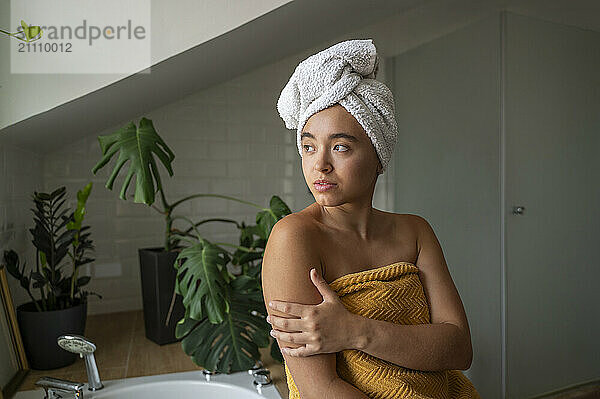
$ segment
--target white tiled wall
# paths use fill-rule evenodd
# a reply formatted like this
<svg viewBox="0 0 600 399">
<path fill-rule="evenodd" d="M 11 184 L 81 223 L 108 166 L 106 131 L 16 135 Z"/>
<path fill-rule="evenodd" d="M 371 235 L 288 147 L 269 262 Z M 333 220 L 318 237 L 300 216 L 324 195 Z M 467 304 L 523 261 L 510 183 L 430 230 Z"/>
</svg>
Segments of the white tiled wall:
<svg viewBox="0 0 600 399">
<path fill-rule="evenodd" d="M 124 165 L 110 192 L 104 185 L 114 164 L 114 159 L 95 175 L 90 171 L 102 157 L 97 135 L 110 134 L 131 120 L 137 124 L 142 116 L 151 119 L 158 133 L 175 154 L 172 178 L 159 162 L 159 168 L 167 201 L 172 202 L 194 193 L 211 193 L 231 196 L 266 207 L 272 194 L 279 195 L 293 211 L 299 211 L 314 201 L 305 184 L 293 131 L 286 129 L 276 109 L 277 97 L 299 61 L 322 48 L 315 49 L 250 72 L 223 84 L 219 84 L 142 115 L 133 115 L 121 124 L 101 132 L 91 132 L 56 152 L 40 157 L 22 150 L 6 147 L 3 151 L 5 162 L 2 170 L 13 186 L 0 187 L 2 198 L 0 210 L 8 215 L 1 220 L 12 221 L 19 214 L 14 230 L 21 238 L 9 245 L 31 248 L 30 238 L 25 236 L 25 227 L 33 227 L 33 220 L 27 210 L 32 205 L 30 200 L 22 201 L 37 186 L 49 192 L 65 184 L 73 209 L 77 191 L 90 181 L 95 182 L 88 202 L 85 224 L 90 226 L 96 250 L 94 263 L 88 266 L 84 273 L 93 277 L 85 289 L 101 294 L 103 298 L 89 297 L 88 314 L 111 312 L 142 308 L 138 255 L 138 248 L 163 246 L 165 222 L 161 215 L 148 205 L 121 200 L 118 196 L 129 164 Z M 257 209 L 241 203 L 219 198 L 198 198 L 182 204 L 176 212 L 197 222 L 208 217 L 223 217 L 254 223 Z M 238 244 L 239 232 L 229 223 L 207 223 L 199 229 L 209 240 Z M 387 210 L 386 173 L 379 178 L 374 204 L 378 208 Z M 23 289 L 11 281 L 16 304 L 28 301 Z M 7 163 L 17 159 L 30 161 L 30 167 L 20 169 Z M 132 179 L 128 191 L 129 196 L 133 195 L 136 182 Z M 188 228 L 185 223 L 177 220 L 175 227 Z M 162 206 L 157 194 L 155 205 Z"/>
<path fill-rule="evenodd" d="M 35 207 L 31 198 L 34 191 L 43 191 L 42 156 L 33 152 L 4 141 L 0 141 L 0 262 L 3 262 L 3 250 L 12 249 L 18 253 L 21 267 L 25 261 L 27 271 L 31 270 L 31 266 L 35 267 L 35 251 L 31 241 L 32 237 L 28 229 L 33 227 L 33 213 L 30 209 Z M 22 288 L 17 280 L 7 273 L 9 285 L 15 306 L 30 300 L 26 291 Z"/>
</svg>

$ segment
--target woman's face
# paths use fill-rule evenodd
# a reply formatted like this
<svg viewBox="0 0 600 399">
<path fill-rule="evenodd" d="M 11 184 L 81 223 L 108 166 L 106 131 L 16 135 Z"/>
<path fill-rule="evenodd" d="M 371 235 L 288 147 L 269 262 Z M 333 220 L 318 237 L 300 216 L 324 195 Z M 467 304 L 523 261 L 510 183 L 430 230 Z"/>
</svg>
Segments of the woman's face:
<svg viewBox="0 0 600 399">
<path fill-rule="evenodd" d="M 334 206 L 349 202 L 371 201 L 376 181 L 381 165 L 371 141 L 358 121 L 341 105 L 336 104 L 312 115 L 305 124 L 301 137 L 302 153 L 302 166 L 305 180 L 316 201 L 322 206 Z M 323 179 L 336 184 L 326 190 L 320 189 L 314 182 L 319 179 Z"/>
</svg>

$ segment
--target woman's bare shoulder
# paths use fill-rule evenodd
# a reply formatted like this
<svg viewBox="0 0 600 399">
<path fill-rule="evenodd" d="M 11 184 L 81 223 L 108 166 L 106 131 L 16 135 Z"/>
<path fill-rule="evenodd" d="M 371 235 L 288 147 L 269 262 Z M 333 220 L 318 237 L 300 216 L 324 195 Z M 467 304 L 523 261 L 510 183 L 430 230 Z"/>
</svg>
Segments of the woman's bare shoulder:
<svg viewBox="0 0 600 399">
<path fill-rule="evenodd" d="M 414 235 L 419 235 L 428 224 L 427 220 L 423 217 L 419 215 L 413 214 L 397 214 L 398 218 L 398 222 L 407 226 L 416 234 Z"/>
<path fill-rule="evenodd" d="M 319 222 L 314 211 L 310 206 L 300 211 L 293 213 L 287 215 L 278 221 L 276 224 L 279 230 L 285 229 L 295 231 L 299 233 L 305 233 L 309 234 L 311 238 L 315 238 L 321 231 Z"/>
<path fill-rule="evenodd" d="M 318 230 L 313 222 L 304 216 L 291 213 L 276 222 L 272 229 L 268 239 L 263 258 L 263 264 L 265 259 L 269 260 L 273 258 L 283 258 L 292 259 L 305 258 L 313 263 L 320 259 L 318 250 L 316 250 L 318 242 L 317 236 Z M 295 262 L 278 262 L 279 266 L 284 263 L 289 267 L 295 267 Z"/>
<path fill-rule="evenodd" d="M 292 213 L 285 216 L 281 219 L 277 221 L 273 227 L 272 233 L 276 231 L 276 233 L 295 233 L 299 234 L 304 233 L 315 233 L 317 230 L 317 225 L 314 219 L 309 216 L 309 215 L 297 213 Z M 311 238 L 314 234 L 310 234 Z"/>
<path fill-rule="evenodd" d="M 388 217 L 393 219 L 396 228 L 401 229 L 405 229 L 407 228 L 414 232 L 418 230 L 420 225 L 424 219 L 420 216 L 415 214 L 403 213 L 397 213 L 378 210 L 381 216 L 388 218 Z"/>
<path fill-rule="evenodd" d="M 420 217 L 420 216 L 414 214 L 402 213 L 397 213 L 385 211 L 377 209 L 377 211 L 384 215 L 387 215 L 393 217 L 407 219 L 412 219 Z"/>
</svg>

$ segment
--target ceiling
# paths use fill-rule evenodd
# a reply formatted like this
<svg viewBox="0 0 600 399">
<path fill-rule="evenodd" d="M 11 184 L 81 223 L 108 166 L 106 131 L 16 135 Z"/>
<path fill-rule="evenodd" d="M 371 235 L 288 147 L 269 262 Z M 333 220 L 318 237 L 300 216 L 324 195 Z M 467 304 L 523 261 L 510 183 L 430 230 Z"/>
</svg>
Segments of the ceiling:
<svg viewBox="0 0 600 399">
<path fill-rule="evenodd" d="M 335 37 L 422 4 L 424 0 L 404 0 L 400 1 L 378 0 L 297 0 L 288 3 L 235 29 L 151 66 L 151 73 L 138 73 L 0 130 L 0 139 L 43 153 L 55 150 L 65 143 L 76 140 L 86 135 L 107 129 L 129 119 L 178 100 L 202 89 L 231 79 L 254 69 L 320 44 L 327 38 Z"/>
</svg>

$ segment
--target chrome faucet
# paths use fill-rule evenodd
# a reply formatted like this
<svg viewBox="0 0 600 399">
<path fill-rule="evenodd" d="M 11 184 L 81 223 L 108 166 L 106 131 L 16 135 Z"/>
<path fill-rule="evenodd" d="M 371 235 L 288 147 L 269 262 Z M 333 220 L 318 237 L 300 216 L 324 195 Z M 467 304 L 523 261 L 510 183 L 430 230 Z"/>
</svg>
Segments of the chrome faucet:
<svg viewBox="0 0 600 399">
<path fill-rule="evenodd" d="M 253 384 L 259 395 L 262 395 L 262 387 L 267 386 L 273 384 L 272 380 L 270 376 L 270 371 L 265 368 L 252 369 L 252 374 L 254 379 Z"/>
<path fill-rule="evenodd" d="M 54 399 L 63 398 L 63 396 L 58 392 L 70 394 L 71 397 L 77 399 L 83 398 L 83 390 L 84 384 L 66 380 L 44 376 L 37 380 L 35 384 L 41 386 L 45 391 L 45 395 L 44 399 Z"/>
<path fill-rule="evenodd" d="M 270 372 L 268 369 L 264 368 L 260 368 L 253 371 L 252 374 L 254 378 L 254 379 L 253 383 L 255 387 L 258 386 L 264 386 L 272 384 L 272 380 L 270 376 Z"/>
<path fill-rule="evenodd" d="M 88 389 L 91 391 L 95 391 L 103 388 L 104 387 L 100 379 L 99 374 L 95 360 L 94 353 L 96 347 L 93 343 L 83 336 L 74 334 L 60 335 L 57 340 L 59 346 L 64 349 L 70 352 L 79 354 L 81 358 L 85 358 L 85 362 L 88 379 Z"/>
</svg>

